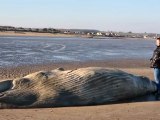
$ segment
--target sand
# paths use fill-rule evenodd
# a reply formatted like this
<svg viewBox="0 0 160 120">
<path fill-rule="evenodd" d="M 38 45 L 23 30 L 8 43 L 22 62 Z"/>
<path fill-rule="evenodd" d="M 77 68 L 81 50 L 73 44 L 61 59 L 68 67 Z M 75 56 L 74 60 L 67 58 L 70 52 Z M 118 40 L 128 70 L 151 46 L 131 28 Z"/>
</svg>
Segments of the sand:
<svg viewBox="0 0 160 120">
<path fill-rule="evenodd" d="M 56 108 L 36 109 L 21 109 L 1 110 L 0 113 L 0 119 L 3 120 L 159 120 L 160 114 L 160 109 L 159 111 L 160 103 L 158 102 L 144 102 L 140 103 L 127 103 L 123 104 L 105 105 L 98 106 L 80 107 L 76 107 Z"/>
<path fill-rule="evenodd" d="M 67 70 L 68 69 L 73 69 L 85 67 L 103 67 L 119 69 L 124 70 L 124 71 L 139 75 L 147 76 L 148 77 L 152 80 L 153 80 L 153 70 L 149 68 L 149 61 L 146 59 L 115 59 L 117 60 L 95 61 L 77 62 L 72 62 L 60 63 L 62 62 L 56 63 L 48 63 L 33 65 L 26 65 L 15 67 L 10 67 L 0 68 L 0 79 L 11 79 L 24 76 L 31 73 L 43 70 L 52 70 L 57 68 L 62 67 Z"/>
<path fill-rule="evenodd" d="M 160 102 L 158 101 L 144 101 L 142 102 L 120 103 L 116 104 L 102 105 L 94 106 L 72 107 L 52 108 L 26 109 L 6 109 L 0 110 L 0 120 L 159 120 L 160 118 Z M 122 60 L 118 60 L 96 61 L 81 62 L 61 63 L 49 63 L 38 65 L 28 65 L 16 67 L 1 68 L 0 70 L 1 74 L 0 78 L 3 79 L 11 79 L 22 76 L 26 75 L 26 74 L 41 70 L 50 70 L 59 67 L 63 67 L 66 69 L 73 69 L 81 67 L 88 67 L 92 66 L 113 68 L 120 69 L 133 74 L 146 76 L 153 80 L 153 73 L 151 68 L 149 68 L 149 61 L 145 59 L 120 59 Z"/>
<path fill-rule="evenodd" d="M 87 35 L 81 35 L 71 34 L 67 34 L 53 33 L 55 34 L 49 33 L 44 33 L 30 32 L 19 32 L 9 31 L 1 32 L 0 30 L 0 36 L 21 36 L 34 37 L 34 36 L 37 37 L 66 37 L 64 38 L 69 37 L 87 37 Z"/>
</svg>

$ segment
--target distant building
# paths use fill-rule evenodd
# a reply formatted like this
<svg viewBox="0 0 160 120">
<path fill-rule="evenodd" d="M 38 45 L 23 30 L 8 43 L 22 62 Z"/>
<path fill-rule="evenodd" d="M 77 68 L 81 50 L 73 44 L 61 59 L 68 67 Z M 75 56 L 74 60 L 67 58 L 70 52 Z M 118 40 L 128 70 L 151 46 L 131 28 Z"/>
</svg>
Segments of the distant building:
<svg viewBox="0 0 160 120">
<path fill-rule="evenodd" d="M 96 34 L 97 36 L 101 36 L 104 35 L 100 32 L 97 32 Z"/>
<path fill-rule="evenodd" d="M 105 36 L 109 36 L 110 33 L 106 32 L 108 33 L 105 33 Z"/>
<path fill-rule="evenodd" d="M 144 35 L 143 38 L 145 39 L 149 36 L 146 35 Z"/>
<path fill-rule="evenodd" d="M 64 34 L 70 34 L 72 32 L 68 31 L 64 31 Z"/>
<path fill-rule="evenodd" d="M 0 31 L 11 31 L 15 30 L 15 27 L 9 26 L 0 26 Z"/>
</svg>

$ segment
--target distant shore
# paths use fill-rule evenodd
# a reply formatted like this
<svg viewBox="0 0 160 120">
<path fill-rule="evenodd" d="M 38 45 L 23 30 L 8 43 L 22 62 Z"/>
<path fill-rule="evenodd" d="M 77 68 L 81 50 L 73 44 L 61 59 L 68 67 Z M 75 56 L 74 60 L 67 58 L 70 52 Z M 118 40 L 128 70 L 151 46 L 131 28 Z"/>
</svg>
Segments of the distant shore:
<svg viewBox="0 0 160 120">
<path fill-rule="evenodd" d="M 9 37 L 7 36 L 12 37 L 54 37 L 69 38 L 78 38 L 76 37 L 83 38 L 87 38 L 102 39 L 106 39 L 110 38 L 115 39 L 127 39 L 125 38 L 130 39 L 145 39 L 143 38 L 135 38 L 119 37 L 110 37 L 96 36 L 88 35 L 72 34 L 56 33 L 46 33 L 30 32 L 23 32 L 7 31 L 0 31 L 0 37 L 7 37 L 5 36 Z"/>
<path fill-rule="evenodd" d="M 9 31 L 1 32 L 0 30 L 0 36 L 24 36 L 28 37 L 26 36 L 33 37 L 87 37 L 85 38 L 91 37 L 86 35 L 82 35 L 68 34 L 56 33 L 52 34 L 54 33 L 44 33 L 30 32 L 19 32 Z"/>
</svg>

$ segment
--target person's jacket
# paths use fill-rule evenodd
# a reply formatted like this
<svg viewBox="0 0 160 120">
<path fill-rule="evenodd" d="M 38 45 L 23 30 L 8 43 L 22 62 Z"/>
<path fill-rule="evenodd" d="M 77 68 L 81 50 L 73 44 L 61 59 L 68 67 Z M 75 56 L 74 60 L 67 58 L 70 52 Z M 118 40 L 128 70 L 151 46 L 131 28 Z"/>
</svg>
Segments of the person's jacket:
<svg viewBox="0 0 160 120">
<path fill-rule="evenodd" d="M 160 68 L 160 46 L 157 46 L 157 47 L 154 51 L 152 58 L 150 60 L 150 67 L 153 68 Z"/>
</svg>

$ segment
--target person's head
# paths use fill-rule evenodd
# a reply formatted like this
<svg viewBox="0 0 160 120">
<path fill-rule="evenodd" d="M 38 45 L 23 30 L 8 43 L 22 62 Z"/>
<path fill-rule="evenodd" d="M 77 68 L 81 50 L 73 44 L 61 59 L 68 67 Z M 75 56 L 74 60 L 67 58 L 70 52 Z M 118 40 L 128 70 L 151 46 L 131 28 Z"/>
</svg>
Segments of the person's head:
<svg viewBox="0 0 160 120">
<path fill-rule="evenodd" d="M 160 38 L 159 36 L 156 40 L 156 45 L 159 46 L 160 46 Z"/>
</svg>

